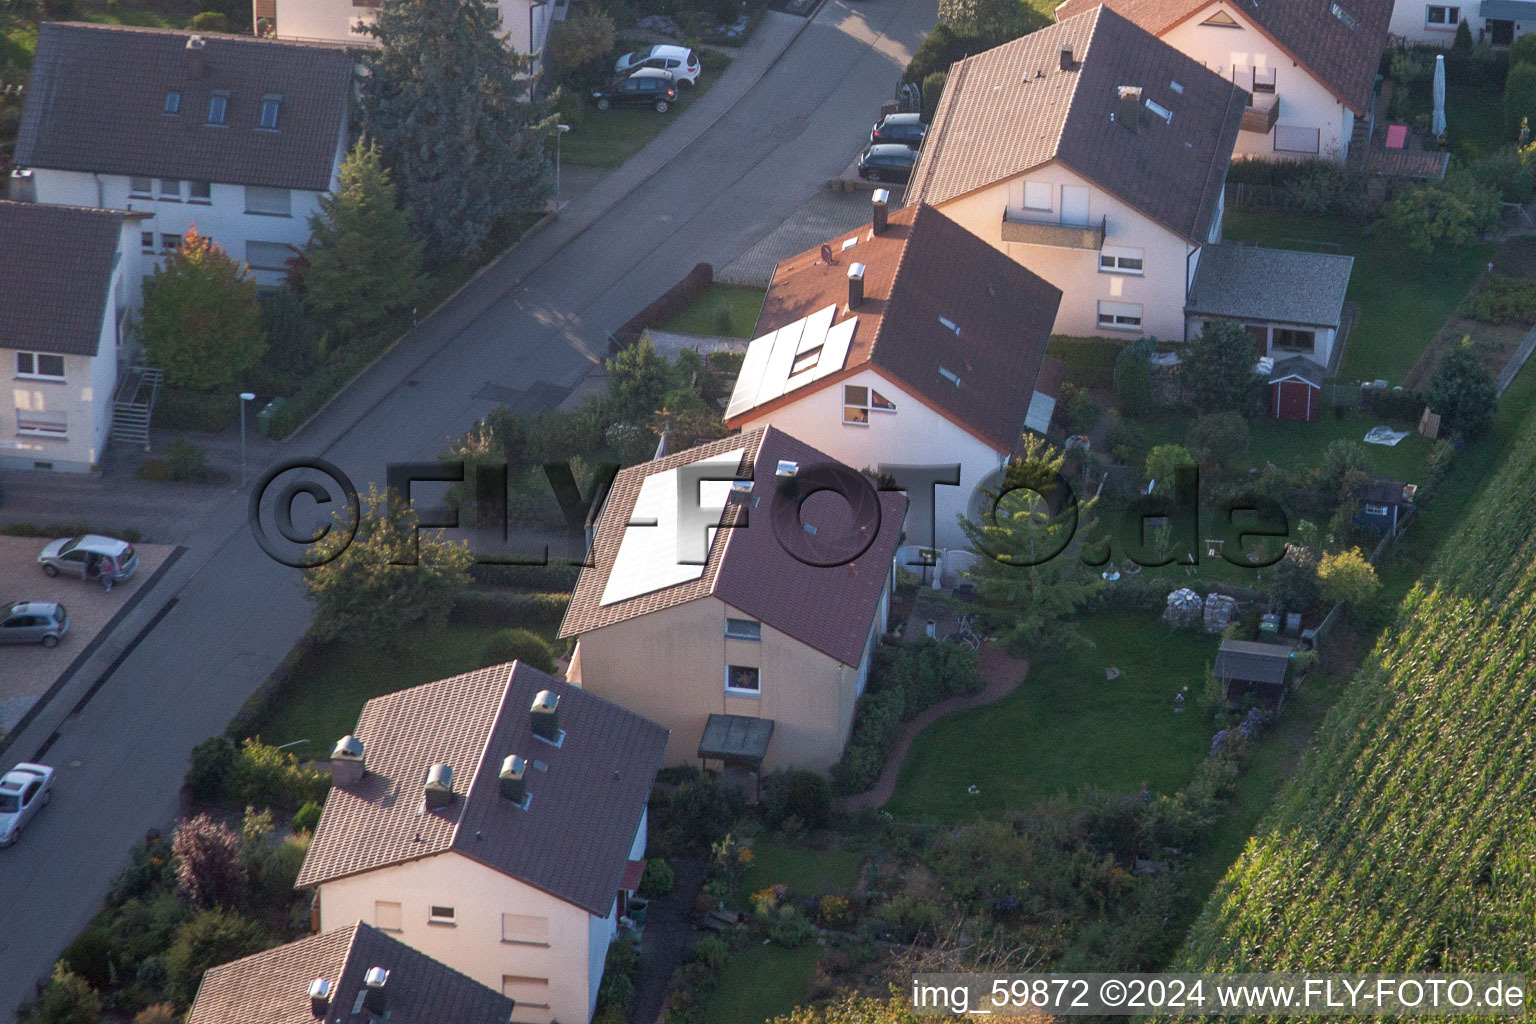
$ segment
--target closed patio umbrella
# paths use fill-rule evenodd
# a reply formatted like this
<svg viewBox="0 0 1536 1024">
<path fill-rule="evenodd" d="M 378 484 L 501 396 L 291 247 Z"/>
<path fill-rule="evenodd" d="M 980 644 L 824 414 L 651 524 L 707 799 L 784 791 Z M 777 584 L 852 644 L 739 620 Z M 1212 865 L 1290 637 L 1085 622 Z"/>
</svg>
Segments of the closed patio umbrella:
<svg viewBox="0 0 1536 1024">
<path fill-rule="evenodd" d="M 1446 86 L 1444 55 L 1437 55 L 1436 60 L 1433 81 L 1433 109 L 1430 128 L 1432 134 L 1436 136 L 1443 136 L 1446 130 L 1445 104 Z"/>
</svg>

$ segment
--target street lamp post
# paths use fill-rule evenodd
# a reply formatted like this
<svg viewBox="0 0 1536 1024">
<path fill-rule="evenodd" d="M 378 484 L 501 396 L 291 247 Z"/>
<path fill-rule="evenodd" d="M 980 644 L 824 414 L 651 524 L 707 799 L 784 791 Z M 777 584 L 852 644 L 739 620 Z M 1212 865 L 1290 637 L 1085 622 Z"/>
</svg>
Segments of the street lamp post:
<svg viewBox="0 0 1536 1024">
<path fill-rule="evenodd" d="M 240 449 L 241 473 L 241 485 L 242 491 L 247 485 L 246 454 L 246 404 L 255 399 L 256 395 L 250 392 L 243 392 L 239 394 L 240 404 L 240 429 L 241 445 Z"/>
<path fill-rule="evenodd" d="M 570 131 L 572 126 L 560 122 L 557 126 L 557 133 L 556 182 L 555 210 L 558 214 L 559 205 L 560 187 L 560 159 L 561 137 Z"/>
</svg>

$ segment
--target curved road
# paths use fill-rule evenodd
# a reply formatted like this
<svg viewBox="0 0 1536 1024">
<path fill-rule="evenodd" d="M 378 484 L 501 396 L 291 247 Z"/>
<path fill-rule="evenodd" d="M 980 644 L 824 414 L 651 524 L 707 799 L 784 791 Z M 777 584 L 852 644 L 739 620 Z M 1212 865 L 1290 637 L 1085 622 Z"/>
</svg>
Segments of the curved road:
<svg viewBox="0 0 1536 1024">
<path fill-rule="evenodd" d="M 721 267 L 789 216 L 850 161 L 916 45 L 935 21 L 936 0 L 828 0 L 810 24 L 771 14 L 761 40 L 798 32 L 789 47 L 753 84 L 756 38 L 734 68 L 643 152 L 564 209 L 560 219 L 477 277 L 279 452 L 280 457 L 321 456 L 339 464 L 360 487 L 383 478 L 387 461 L 428 460 L 479 416 L 503 401 L 525 412 L 556 404 L 602 354 L 607 333 L 702 260 Z M 60 770 L 55 799 L 17 846 L 0 852 L 0 1014 L 9 1014 L 98 907 L 139 836 L 173 822 L 189 750 L 205 736 L 216 734 L 307 628 L 311 614 L 295 570 L 276 565 L 259 550 L 245 524 L 245 496 L 233 494 L 188 538 L 186 553 L 146 604 L 173 600 L 78 715 L 59 721 L 78 698 L 79 679 L 10 748 L 12 759 L 30 758 L 57 728 L 46 758 Z M 126 641 L 115 635 L 105 654 L 115 653 Z"/>
</svg>

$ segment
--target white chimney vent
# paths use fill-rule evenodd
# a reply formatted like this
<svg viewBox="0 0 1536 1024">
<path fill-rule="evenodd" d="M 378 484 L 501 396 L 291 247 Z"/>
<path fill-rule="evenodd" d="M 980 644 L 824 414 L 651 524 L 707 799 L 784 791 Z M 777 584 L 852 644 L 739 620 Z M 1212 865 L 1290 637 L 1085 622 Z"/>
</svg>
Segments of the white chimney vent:
<svg viewBox="0 0 1536 1024">
<path fill-rule="evenodd" d="M 312 1016 L 318 1019 L 324 1019 L 329 1010 L 333 992 L 333 988 L 330 982 L 323 978 L 318 978 L 312 981 L 308 989 Z"/>
<path fill-rule="evenodd" d="M 777 463 L 776 476 L 780 479 L 791 479 L 797 476 L 798 470 L 798 462 L 789 460 L 782 460 Z"/>
<path fill-rule="evenodd" d="M 439 809 L 447 806 L 453 801 L 453 770 L 451 766 L 443 763 L 436 763 L 429 767 L 425 785 L 425 801 L 428 809 Z"/>
</svg>

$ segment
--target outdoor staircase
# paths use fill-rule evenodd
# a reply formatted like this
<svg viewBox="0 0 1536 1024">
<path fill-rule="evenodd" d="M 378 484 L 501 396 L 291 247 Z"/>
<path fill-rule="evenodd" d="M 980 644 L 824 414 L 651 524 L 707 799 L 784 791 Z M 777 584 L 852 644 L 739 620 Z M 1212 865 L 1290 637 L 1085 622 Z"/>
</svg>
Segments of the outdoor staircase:
<svg viewBox="0 0 1536 1024">
<path fill-rule="evenodd" d="M 163 369 L 131 365 L 121 378 L 113 400 L 113 420 L 111 438 L 113 442 L 139 445 L 149 450 L 149 430 L 155 401 L 164 382 Z"/>
</svg>

